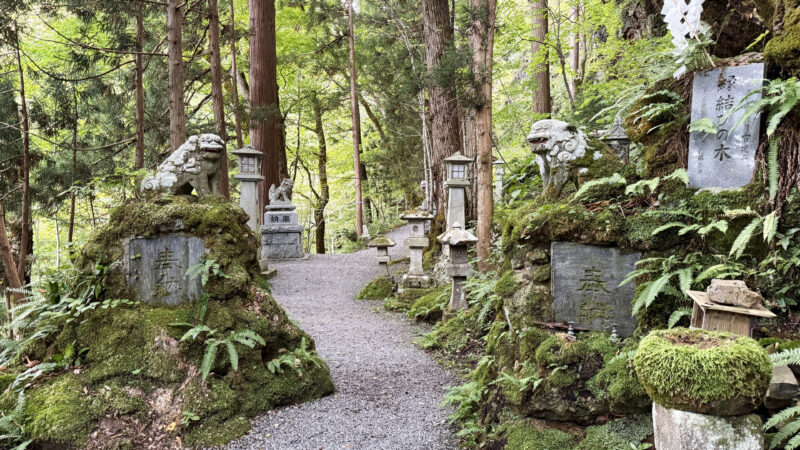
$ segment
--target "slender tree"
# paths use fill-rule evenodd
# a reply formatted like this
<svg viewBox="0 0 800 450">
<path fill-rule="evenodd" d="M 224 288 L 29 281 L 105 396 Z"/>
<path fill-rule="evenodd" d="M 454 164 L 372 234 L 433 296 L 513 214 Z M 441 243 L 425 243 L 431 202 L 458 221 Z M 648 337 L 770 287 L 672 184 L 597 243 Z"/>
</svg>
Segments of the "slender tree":
<svg viewBox="0 0 800 450">
<path fill-rule="evenodd" d="M 315 126 L 314 130 L 318 141 L 318 149 L 317 156 L 319 183 L 319 192 L 315 201 L 314 210 L 316 253 L 321 254 L 326 254 L 325 239 L 326 229 L 325 214 L 325 210 L 330 198 L 330 192 L 327 171 L 327 146 L 322 115 L 323 117 L 322 103 L 315 91 L 312 95 L 312 106 L 315 122 Z"/>
<path fill-rule="evenodd" d="M 184 99 L 183 95 L 184 87 L 183 56 L 182 51 L 182 34 L 183 14 L 181 8 L 182 4 L 181 0 L 167 0 L 168 55 L 169 71 L 169 95 L 170 127 L 170 144 L 172 149 L 176 149 L 186 141 L 186 118 L 184 108 Z"/>
<path fill-rule="evenodd" d="M 546 43 L 548 28 L 548 19 L 547 0 L 534 0 L 532 4 L 533 14 L 533 24 L 531 50 L 532 55 L 532 59 L 541 59 L 541 64 L 532 67 L 535 84 L 533 91 L 533 112 L 540 114 L 550 115 L 552 111 L 550 82 L 549 51 Z"/>
<path fill-rule="evenodd" d="M 15 52 L 19 81 L 20 111 L 22 130 L 23 152 L 22 179 L 22 197 L 21 220 L 18 263 L 17 268 L 18 278 L 23 282 L 27 281 L 28 254 L 33 252 L 32 240 L 31 219 L 30 171 L 31 167 L 30 145 L 29 118 L 27 107 L 24 70 L 22 66 L 19 36 L 19 25 L 15 21 L 15 33 L 16 39 Z"/>
<path fill-rule="evenodd" d="M 468 40 L 472 54 L 473 85 L 477 92 L 474 108 L 477 156 L 477 234 L 478 238 L 477 251 L 479 259 L 479 269 L 483 271 L 487 270 L 491 249 L 491 224 L 493 213 L 492 166 L 492 78 L 494 35 L 497 0 L 469 0 L 470 9 L 474 12 L 468 30 Z"/>
<path fill-rule="evenodd" d="M 224 104 L 222 82 L 223 73 L 221 64 L 219 18 L 217 0 L 208 0 L 209 18 L 208 17 L 209 29 L 209 42 L 211 53 L 210 57 L 211 75 L 212 99 L 212 106 L 216 132 L 226 144 L 226 148 L 222 155 L 220 169 L 221 173 L 220 186 L 220 192 L 222 196 L 229 199 L 230 195 L 228 173 L 227 138 L 227 134 L 224 110 Z"/>
<path fill-rule="evenodd" d="M 285 154 L 283 120 L 279 104 L 277 76 L 277 59 L 275 17 L 275 0 L 249 0 L 250 18 L 250 96 L 251 118 L 250 129 L 251 145 L 264 153 L 264 162 L 262 166 L 262 174 L 266 179 L 261 185 L 261 195 L 260 199 L 261 209 L 267 204 L 269 186 L 273 185 L 279 186 L 283 177 L 288 177 L 287 163 Z"/>
<path fill-rule="evenodd" d="M 353 0 L 348 0 L 348 23 L 349 31 L 348 35 L 349 55 L 349 69 L 351 112 L 353 141 L 355 188 L 356 220 L 356 232 L 359 237 L 363 234 L 363 205 L 361 185 L 362 177 L 362 166 L 360 160 L 361 153 L 360 146 L 361 142 L 360 119 L 360 114 L 357 91 L 355 61 L 354 30 L 354 19 Z"/>
<path fill-rule="evenodd" d="M 231 35 L 230 40 L 231 62 L 231 75 L 232 93 L 234 105 L 233 110 L 237 143 L 237 149 L 244 147 L 239 105 L 240 105 L 238 85 L 237 52 L 236 42 L 235 13 L 233 0 L 229 0 L 230 18 L 230 23 Z"/>
<path fill-rule="evenodd" d="M 136 140 L 136 148 L 134 168 L 136 170 L 144 168 L 144 153 L 145 149 L 144 136 L 144 127 L 145 99 L 143 81 L 144 83 L 144 57 L 143 53 L 144 33 L 143 1 L 139 0 L 136 6 L 136 38 L 135 73 L 135 82 Z"/>
</svg>

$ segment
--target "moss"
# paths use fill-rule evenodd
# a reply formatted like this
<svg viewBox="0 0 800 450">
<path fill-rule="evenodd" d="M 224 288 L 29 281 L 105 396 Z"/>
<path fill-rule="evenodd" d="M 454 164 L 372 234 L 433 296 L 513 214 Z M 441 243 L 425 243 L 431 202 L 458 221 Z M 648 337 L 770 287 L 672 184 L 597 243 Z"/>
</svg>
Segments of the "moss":
<svg viewBox="0 0 800 450">
<path fill-rule="evenodd" d="M 17 376 L 17 374 L 11 374 L 4 373 L 0 374 L 0 392 L 4 392 L 15 380 Z"/>
<path fill-rule="evenodd" d="M 495 294 L 496 294 L 502 297 L 508 297 L 513 296 L 518 288 L 518 284 L 515 275 L 513 271 L 506 271 L 496 282 L 494 288 Z"/>
<path fill-rule="evenodd" d="M 768 41 L 764 50 L 764 55 L 767 62 L 782 68 L 793 75 L 797 75 L 800 70 L 800 8 L 788 1 L 783 1 L 786 5 L 787 10 L 783 19 L 783 32 Z"/>
<path fill-rule="evenodd" d="M 782 344 L 787 341 L 784 339 L 776 337 L 768 337 L 766 338 L 762 338 L 758 340 L 759 345 L 760 345 L 764 348 L 766 348 L 774 344 Z"/>
<path fill-rule="evenodd" d="M 391 279 L 385 276 L 381 276 L 371 281 L 360 291 L 356 297 L 356 299 L 363 300 L 381 300 L 390 297 L 394 291 L 394 284 Z"/>
<path fill-rule="evenodd" d="M 192 446 L 208 446 L 221 445 L 243 436 L 250 431 L 251 427 L 247 418 L 239 416 L 220 423 L 214 422 L 204 423 L 194 427 L 185 435 L 186 439 L 186 443 Z"/>
<path fill-rule="evenodd" d="M 78 375 L 68 373 L 45 382 L 41 387 L 27 390 L 24 411 L 24 429 L 34 441 L 64 444 L 73 447 L 79 447 L 85 442 L 91 429 L 92 418 L 90 414 L 91 398 L 84 393 L 84 385 Z"/>
<path fill-rule="evenodd" d="M 465 346 L 469 341 L 474 323 L 463 310 L 455 316 L 444 322 L 440 322 L 433 331 L 424 336 L 420 343 L 421 346 L 426 349 L 439 349 L 451 354 L 456 352 Z"/>
<path fill-rule="evenodd" d="M 529 423 L 525 421 L 517 421 L 503 426 L 499 433 L 505 437 L 506 442 L 505 449 L 510 450 L 573 450 L 576 438 L 572 435 L 557 429 L 551 428 L 541 428 Z"/>
<path fill-rule="evenodd" d="M 653 231 L 659 227 L 668 223 L 675 222 L 685 222 L 687 217 L 670 210 L 664 210 L 656 209 L 654 210 L 649 210 L 628 217 L 625 223 L 625 244 L 633 248 L 640 250 L 664 250 L 678 246 L 685 242 L 685 237 L 677 235 L 677 229 L 673 231 L 670 230 L 662 232 L 654 236 Z"/>
<path fill-rule="evenodd" d="M 631 360 L 627 358 L 617 358 L 605 365 L 590 382 L 590 387 L 597 397 L 602 399 L 608 403 L 610 413 L 615 414 L 628 414 L 638 412 L 646 412 L 651 406 L 651 401 L 635 373 Z M 623 352 L 635 349 L 636 345 L 624 348 Z"/>
<path fill-rule="evenodd" d="M 449 297 L 452 289 L 452 285 L 444 285 L 426 294 L 415 301 L 408 311 L 408 317 L 420 321 L 431 322 L 435 322 L 441 319 L 444 310 L 446 309 L 449 302 Z"/>
<path fill-rule="evenodd" d="M 388 311 L 403 312 L 409 311 L 410 309 L 417 300 L 432 292 L 432 289 L 412 288 L 407 288 L 399 292 L 394 296 L 386 299 L 383 304 L 384 309 Z"/>
<path fill-rule="evenodd" d="M 749 338 L 726 333 L 677 328 L 653 332 L 642 340 L 634 360 L 637 375 L 648 394 L 654 401 L 666 407 L 716 415 L 737 415 L 749 412 L 760 404 L 771 378 L 772 368 L 767 354 L 755 341 Z"/>
<path fill-rule="evenodd" d="M 647 414 L 641 414 L 629 417 L 619 418 L 600 426 L 591 426 L 586 428 L 584 438 L 575 449 L 580 450 L 615 450 L 635 448 L 644 440 L 653 433 L 652 428 L 652 418 Z"/>
</svg>

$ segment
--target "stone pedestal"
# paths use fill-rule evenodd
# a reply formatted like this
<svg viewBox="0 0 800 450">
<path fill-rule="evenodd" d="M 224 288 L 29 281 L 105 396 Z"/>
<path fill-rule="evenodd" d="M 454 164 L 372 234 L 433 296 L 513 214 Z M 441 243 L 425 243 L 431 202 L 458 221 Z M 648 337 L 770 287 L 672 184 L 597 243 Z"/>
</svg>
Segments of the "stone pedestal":
<svg viewBox="0 0 800 450">
<path fill-rule="evenodd" d="M 199 299 L 204 291 L 199 277 L 191 278 L 187 275 L 187 270 L 194 265 L 199 264 L 202 256 L 207 252 L 200 237 L 188 237 L 175 233 L 154 237 L 131 239 L 124 247 L 126 253 L 124 257 L 127 285 L 137 290 L 137 299 L 143 303 L 175 305 Z"/>
<path fill-rule="evenodd" d="M 287 202 L 275 202 L 266 207 L 266 211 L 264 215 L 264 224 L 261 228 L 262 244 L 260 258 L 270 260 L 299 259 L 304 256 L 302 244 L 302 235 L 304 231 L 304 227 L 298 223 L 298 216 L 295 205 Z"/>
<path fill-rule="evenodd" d="M 469 187 L 469 183 L 470 182 L 458 179 L 453 179 L 446 182 L 448 189 L 447 220 L 446 226 L 448 229 L 453 227 L 454 223 L 465 224 L 466 222 L 465 218 L 466 198 L 466 188 Z"/>
<path fill-rule="evenodd" d="M 259 227 L 258 222 L 259 215 L 258 200 L 258 188 L 259 184 L 263 179 L 263 177 L 243 174 L 238 174 L 233 177 L 241 181 L 241 186 L 240 205 L 249 217 L 247 224 L 257 234 Z"/>
<path fill-rule="evenodd" d="M 391 274 L 389 268 L 389 263 L 391 259 L 388 251 L 389 247 L 393 247 L 397 244 L 392 239 L 387 236 L 378 236 L 367 245 L 370 247 L 376 248 L 378 254 L 377 261 L 379 265 L 386 273 L 387 277 L 391 278 Z"/>
<path fill-rule="evenodd" d="M 653 402 L 654 445 L 656 449 L 678 450 L 764 450 L 764 439 L 761 433 L 762 421 L 757 415 L 753 414 L 727 417 L 706 415 L 667 408 Z"/>
<path fill-rule="evenodd" d="M 429 240 L 424 233 L 424 222 L 433 218 L 430 213 L 418 209 L 406 212 L 401 217 L 401 219 L 408 221 L 411 226 L 411 231 L 409 237 L 405 240 L 405 244 L 409 251 L 410 266 L 407 274 L 403 276 L 401 283 L 401 287 L 406 288 L 423 288 L 431 286 L 431 279 L 424 274 L 423 265 L 423 251 L 429 244 Z"/>
</svg>

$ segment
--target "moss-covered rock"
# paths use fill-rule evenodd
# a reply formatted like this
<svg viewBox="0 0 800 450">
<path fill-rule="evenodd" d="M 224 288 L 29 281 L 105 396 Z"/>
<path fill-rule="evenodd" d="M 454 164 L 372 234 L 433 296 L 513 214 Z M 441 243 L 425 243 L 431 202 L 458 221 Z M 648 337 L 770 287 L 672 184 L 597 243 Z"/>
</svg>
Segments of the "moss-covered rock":
<svg viewBox="0 0 800 450">
<path fill-rule="evenodd" d="M 772 368 L 767 354 L 753 339 L 727 333 L 677 328 L 676 329 L 655 331 L 642 340 L 634 360 L 637 375 L 648 394 L 654 401 L 666 407 L 711 415 L 735 415 L 746 414 L 760 405 L 771 378 Z"/>
<path fill-rule="evenodd" d="M 448 307 L 452 285 L 444 285 L 429 292 L 415 301 L 408 311 L 408 317 L 420 321 L 428 322 L 432 323 L 436 322 L 442 318 L 443 312 Z"/>
<path fill-rule="evenodd" d="M 401 312 L 407 312 L 417 300 L 430 293 L 433 290 L 422 288 L 406 288 L 394 295 L 387 298 L 386 299 L 383 304 L 384 309 L 388 311 Z"/>
<path fill-rule="evenodd" d="M 777 9 L 781 12 L 781 17 L 777 18 L 783 26 L 781 32 L 767 43 L 764 52 L 765 59 L 769 63 L 785 69 L 789 74 L 796 75 L 800 72 L 800 8 L 795 1 L 787 0 L 778 0 L 775 3 L 781 6 Z"/>
<path fill-rule="evenodd" d="M 128 203 L 113 211 L 109 223 L 98 230 L 82 252 L 78 266 L 88 273 L 96 261 L 113 268 L 92 303 L 115 297 L 135 300 L 135 287 L 125 287 L 124 273 L 118 268 L 124 242 L 132 237 L 157 235 L 165 230 L 202 238 L 210 259 L 216 260 L 226 277 L 210 275 L 206 288 L 208 299 L 173 306 L 129 302 L 87 309 L 74 320 L 55 319 L 42 325 L 57 330 L 23 353 L 28 359 L 61 364 L 55 371 L 28 386 L 20 424 L 37 446 L 81 447 L 90 439 L 107 443 L 107 448 L 167 448 L 180 436 L 188 446 L 220 445 L 249 431 L 248 418 L 276 407 L 317 398 L 334 392 L 327 365 L 315 353 L 313 340 L 292 322 L 272 297 L 257 286 L 256 240 L 246 224 L 240 207 L 211 198 L 195 203 L 172 202 L 168 204 Z M 225 343 L 218 346 L 208 379 L 202 380 L 200 368 L 209 338 L 224 339 L 241 330 L 250 330 L 265 341 L 253 348 L 234 342 L 239 370 L 233 369 Z M 17 393 L 11 389 L 0 396 L 0 408 L 7 413 L 16 406 Z M 188 327 L 201 324 L 214 331 L 201 332 L 198 339 L 180 340 Z M 280 370 L 270 369 L 269 363 L 280 358 L 288 362 L 280 366 Z M 80 355 L 80 364 L 74 358 L 67 355 Z M 183 414 L 189 414 L 192 419 L 186 422 Z"/>
<path fill-rule="evenodd" d="M 392 280 L 384 275 L 369 282 L 359 293 L 356 298 L 360 300 L 382 300 L 392 296 L 394 289 L 394 284 Z"/>
<path fill-rule="evenodd" d="M 535 425 L 524 420 L 518 420 L 518 421 L 505 424 L 498 431 L 498 435 L 503 437 L 505 444 L 504 448 L 510 450 L 572 450 L 575 445 L 576 439 L 574 435 L 565 432 L 554 428 L 549 428 Z"/>
<path fill-rule="evenodd" d="M 632 341 L 622 349 L 620 356 L 611 359 L 590 382 L 590 388 L 597 397 L 604 400 L 608 403 L 610 414 L 623 415 L 640 412 L 647 412 L 651 407 L 651 401 L 635 373 L 633 365 L 632 356 L 627 356 L 638 347 L 638 341 Z"/>
<path fill-rule="evenodd" d="M 650 414 L 639 414 L 613 420 L 603 425 L 597 426 L 591 426 L 586 428 L 584 438 L 575 448 L 577 450 L 619 450 L 633 448 L 637 448 L 640 443 L 653 434 L 652 421 Z"/>
</svg>

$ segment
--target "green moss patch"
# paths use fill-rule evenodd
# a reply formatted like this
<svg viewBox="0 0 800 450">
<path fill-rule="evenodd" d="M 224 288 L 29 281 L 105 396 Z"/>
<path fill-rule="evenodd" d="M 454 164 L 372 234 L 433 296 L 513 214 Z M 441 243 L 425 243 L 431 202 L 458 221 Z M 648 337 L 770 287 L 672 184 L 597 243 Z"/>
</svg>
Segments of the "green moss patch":
<svg viewBox="0 0 800 450">
<path fill-rule="evenodd" d="M 363 300 L 382 300 L 392 296 L 394 289 L 394 284 L 392 280 L 385 276 L 381 276 L 369 282 L 359 293 L 356 297 L 356 299 Z"/>
<path fill-rule="evenodd" d="M 416 300 L 411 306 L 408 311 L 408 317 L 420 321 L 433 323 L 438 321 L 442 318 L 443 312 L 448 307 L 452 285 L 445 285 L 435 289 Z"/>
<path fill-rule="evenodd" d="M 634 360 L 637 375 L 648 394 L 654 401 L 666 407 L 714 415 L 738 415 L 748 413 L 760 405 L 771 378 L 772 369 L 767 353 L 751 338 L 725 333 L 677 328 L 670 330 L 655 331 L 642 340 Z"/>
</svg>

